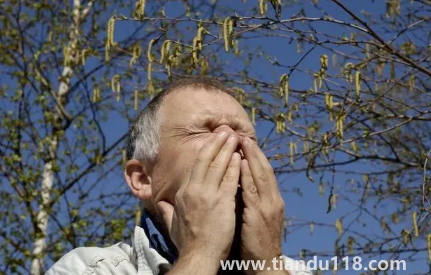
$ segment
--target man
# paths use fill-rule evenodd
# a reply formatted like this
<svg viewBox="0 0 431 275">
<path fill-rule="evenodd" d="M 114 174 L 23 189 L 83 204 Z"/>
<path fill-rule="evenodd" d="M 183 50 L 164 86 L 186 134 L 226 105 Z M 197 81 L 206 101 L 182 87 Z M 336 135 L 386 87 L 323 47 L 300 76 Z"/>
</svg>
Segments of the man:
<svg viewBox="0 0 431 275">
<path fill-rule="evenodd" d="M 284 263 L 293 266 L 293 260 L 283 256 L 281 245 L 284 215 L 284 205 L 272 167 L 256 143 L 255 131 L 244 109 L 217 80 L 195 77 L 180 80 L 170 86 L 152 100 L 131 125 L 127 147 L 128 160 L 124 173 L 125 179 L 134 195 L 143 201 L 145 211 L 141 227 L 136 227 L 131 245 L 123 242 L 107 248 L 77 248 L 63 257 L 46 274 L 216 274 L 226 272 L 220 267 L 223 260 L 266 261 L 264 268 L 253 270 L 251 265 L 244 271 L 235 270 L 237 274 L 281 274 L 300 275 L 311 274 L 305 267 L 297 266 L 289 271 L 284 270 Z"/>
</svg>

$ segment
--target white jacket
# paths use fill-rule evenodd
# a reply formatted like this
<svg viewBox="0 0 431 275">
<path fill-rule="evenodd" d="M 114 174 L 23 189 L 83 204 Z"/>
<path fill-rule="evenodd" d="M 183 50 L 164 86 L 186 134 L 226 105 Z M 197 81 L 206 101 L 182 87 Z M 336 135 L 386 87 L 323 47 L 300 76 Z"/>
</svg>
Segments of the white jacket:
<svg viewBox="0 0 431 275">
<path fill-rule="evenodd" d="M 121 242 L 107 248 L 89 247 L 82 247 L 74 249 L 65 255 L 49 269 L 45 275 L 124 275 L 136 275 L 165 274 L 171 267 L 170 263 L 164 258 L 154 249 L 150 247 L 150 242 L 144 231 L 141 227 L 136 226 L 134 232 L 131 245 L 125 242 Z M 298 269 L 289 271 L 291 275 L 312 275 L 304 265 L 296 265 Z M 285 263 L 290 266 L 294 266 L 295 261 L 283 255 Z"/>
</svg>

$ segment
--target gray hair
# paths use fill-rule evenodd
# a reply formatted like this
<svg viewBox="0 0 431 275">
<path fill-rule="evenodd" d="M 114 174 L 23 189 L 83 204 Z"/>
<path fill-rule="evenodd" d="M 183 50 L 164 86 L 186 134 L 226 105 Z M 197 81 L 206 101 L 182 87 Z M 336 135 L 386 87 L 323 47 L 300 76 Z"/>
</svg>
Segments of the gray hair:
<svg viewBox="0 0 431 275">
<path fill-rule="evenodd" d="M 134 120 L 129 128 L 126 147 L 126 156 L 128 160 L 135 159 L 149 163 L 155 162 L 160 142 L 160 128 L 162 119 L 160 113 L 161 106 L 163 102 L 164 97 L 173 91 L 179 90 L 190 87 L 195 88 L 202 88 L 208 91 L 219 91 L 231 94 L 230 90 L 219 81 L 213 78 L 196 76 L 192 77 L 186 77 L 175 81 L 151 100 L 148 104 L 138 115 Z"/>
</svg>

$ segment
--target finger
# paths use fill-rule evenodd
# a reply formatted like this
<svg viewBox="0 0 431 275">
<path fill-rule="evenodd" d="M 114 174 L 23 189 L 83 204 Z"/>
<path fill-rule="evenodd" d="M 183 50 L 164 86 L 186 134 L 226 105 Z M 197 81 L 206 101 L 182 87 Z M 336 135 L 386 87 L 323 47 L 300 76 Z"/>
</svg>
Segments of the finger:
<svg viewBox="0 0 431 275">
<path fill-rule="evenodd" d="M 222 181 L 220 185 L 220 189 L 222 192 L 226 192 L 227 195 L 233 198 L 234 198 L 237 192 L 240 174 L 240 170 L 241 158 L 240 154 L 236 152 L 234 152 L 232 156 L 228 167 Z"/>
<path fill-rule="evenodd" d="M 168 232 L 171 232 L 172 227 L 172 223 L 174 211 L 174 206 L 169 203 L 164 201 L 160 201 L 157 203 L 157 207 L 160 212 L 161 212 L 163 219 L 164 222 L 168 230 Z"/>
<path fill-rule="evenodd" d="M 217 191 L 225 175 L 234 153 L 238 145 L 239 141 L 239 137 L 236 135 L 231 135 L 223 146 L 215 159 L 210 165 L 208 169 L 207 173 L 205 177 L 205 182 L 210 188 L 214 187 Z"/>
<path fill-rule="evenodd" d="M 248 162 L 246 159 L 242 159 L 240 167 L 241 179 L 242 195 L 245 206 L 251 206 L 255 204 L 259 199 L 258 196 L 257 189 L 254 183 L 252 173 L 249 166 Z"/>
<path fill-rule="evenodd" d="M 206 143 L 203 146 L 200 150 L 198 155 L 195 161 L 191 172 L 190 173 L 190 183 L 200 183 L 204 181 L 207 171 L 210 165 L 216 157 L 222 147 L 225 143 L 228 136 L 229 136 L 227 132 L 220 132 Z"/>
<path fill-rule="evenodd" d="M 271 179 L 270 175 L 268 175 L 262 164 L 259 154 L 260 148 L 258 151 L 255 147 L 259 147 L 253 145 L 251 140 L 246 137 L 243 141 L 242 147 L 244 154 L 246 160 L 247 160 L 252 176 L 255 187 L 256 185 L 258 195 L 261 200 L 272 200 L 272 193 L 271 188 L 269 182 Z"/>
<path fill-rule="evenodd" d="M 250 139 L 249 140 L 250 144 L 251 143 L 252 148 L 254 148 L 256 153 L 257 154 L 263 168 L 266 172 L 267 176 L 268 176 L 269 186 L 274 195 L 279 194 L 279 192 L 278 183 L 271 164 L 270 163 L 268 159 L 258 145 Z"/>
</svg>

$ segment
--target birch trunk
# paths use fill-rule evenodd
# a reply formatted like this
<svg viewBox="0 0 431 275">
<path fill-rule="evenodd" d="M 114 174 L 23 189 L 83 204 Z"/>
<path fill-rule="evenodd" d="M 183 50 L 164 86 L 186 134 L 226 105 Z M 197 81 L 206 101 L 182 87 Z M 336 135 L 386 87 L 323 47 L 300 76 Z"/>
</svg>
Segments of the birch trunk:
<svg viewBox="0 0 431 275">
<path fill-rule="evenodd" d="M 46 247 L 46 236 L 49 217 L 49 209 L 47 209 L 50 201 L 50 195 L 53 184 L 53 160 L 49 160 L 44 166 L 43 174 L 42 178 L 41 197 L 41 201 L 39 207 L 39 211 L 37 215 L 37 220 L 38 232 L 40 233 L 39 237 L 35 239 L 33 251 L 35 257 L 32 261 L 31 270 L 31 274 L 35 275 L 39 275 L 43 273 L 45 269 L 44 264 L 45 253 Z M 49 150 L 51 155 L 52 154 L 55 156 L 58 146 L 58 141 L 56 138 L 52 140 L 51 145 Z"/>
<path fill-rule="evenodd" d="M 44 166 L 41 187 L 41 199 L 38 207 L 39 211 L 37 215 L 37 227 L 35 231 L 40 233 L 34 242 L 33 251 L 34 258 L 31 265 L 31 275 L 40 275 L 45 272 L 45 268 L 44 263 L 46 255 L 47 239 L 47 233 L 50 209 L 49 208 L 51 193 L 54 181 L 54 175 L 53 168 L 59 144 L 57 133 L 61 128 L 67 118 L 65 107 L 67 104 L 67 95 L 70 90 L 71 77 L 74 72 L 74 67 L 78 62 L 78 54 L 77 50 L 80 27 L 83 20 L 89 13 L 93 4 L 91 0 L 81 12 L 81 4 L 80 0 L 74 0 L 73 15 L 73 23 L 70 27 L 68 50 L 69 57 L 64 56 L 69 62 L 65 64 L 62 73 L 61 81 L 57 93 L 53 92 L 57 106 L 54 113 L 58 126 L 53 126 L 52 132 L 50 136 L 50 143 L 48 151 L 49 157 Z"/>
</svg>

